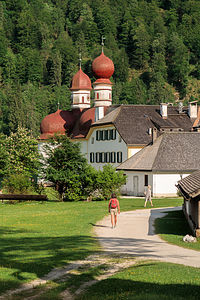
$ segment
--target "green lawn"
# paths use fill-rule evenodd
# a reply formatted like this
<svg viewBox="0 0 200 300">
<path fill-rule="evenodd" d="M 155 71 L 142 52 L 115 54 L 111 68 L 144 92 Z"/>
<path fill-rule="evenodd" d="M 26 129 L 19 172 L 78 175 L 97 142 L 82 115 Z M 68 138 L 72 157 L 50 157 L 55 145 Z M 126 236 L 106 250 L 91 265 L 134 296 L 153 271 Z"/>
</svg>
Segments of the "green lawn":
<svg viewBox="0 0 200 300">
<path fill-rule="evenodd" d="M 200 281 L 200 269 L 173 264 L 150 261 L 145 261 L 139 263 L 132 267 L 120 272 L 113 276 L 96 284 L 88 289 L 85 294 L 76 298 L 79 300 L 133 300 L 182 300 L 184 299 L 195 300 L 199 299 Z"/>
<path fill-rule="evenodd" d="M 58 202 L 38 203 L 19 203 L 14 205 L 4 204 L 0 204 L 0 216 L 1 223 L 0 232 L 1 236 L 0 251 L 0 292 L 16 287 L 20 284 L 46 274 L 51 270 L 56 267 L 62 266 L 71 261 L 83 258 L 99 250 L 99 246 L 92 234 L 92 230 L 96 222 L 102 218 L 108 211 L 108 202 L 100 201 L 92 202 L 62 203 Z M 144 199 L 120 199 L 121 211 L 131 210 L 143 208 L 144 203 Z M 158 199 L 153 201 L 155 207 L 175 206 L 183 204 L 181 199 Z"/>
<path fill-rule="evenodd" d="M 169 212 L 165 217 L 158 219 L 155 220 L 155 224 L 156 232 L 162 239 L 170 243 L 175 244 L 179 246 L 196 250 L 200 251 L 200 238 L 198 238 L 196 243 L 187 243 L 183 242 L 183 237 L 187 234 L 192 234 L 184 215 L 183 211 L 181 210 L 182 211 L 177 211 Z"/>
</svg>

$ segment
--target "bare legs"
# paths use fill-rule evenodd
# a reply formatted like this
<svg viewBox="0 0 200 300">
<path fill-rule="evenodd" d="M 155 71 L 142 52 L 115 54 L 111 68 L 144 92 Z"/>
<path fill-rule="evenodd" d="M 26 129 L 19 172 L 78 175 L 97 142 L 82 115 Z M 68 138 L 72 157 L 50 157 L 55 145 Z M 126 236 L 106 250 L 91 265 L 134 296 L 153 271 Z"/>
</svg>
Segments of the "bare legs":
<svg viewBox="0 0 200 300">
<path fill-rule="evenodd" d="M 144 207 L 146 207 L 146 206 L 148 199 L 146 199 L 145 202 Z M 152 207 L 153 207 L 153 205 L 152 200 L 149 200 Z"/>
<path fill-rule="evenodd" d="M 117 214 L 115 214 L 111 213 L 111 220 L 112 228 L 116 227 L 117 221 Z"/>
</svg>

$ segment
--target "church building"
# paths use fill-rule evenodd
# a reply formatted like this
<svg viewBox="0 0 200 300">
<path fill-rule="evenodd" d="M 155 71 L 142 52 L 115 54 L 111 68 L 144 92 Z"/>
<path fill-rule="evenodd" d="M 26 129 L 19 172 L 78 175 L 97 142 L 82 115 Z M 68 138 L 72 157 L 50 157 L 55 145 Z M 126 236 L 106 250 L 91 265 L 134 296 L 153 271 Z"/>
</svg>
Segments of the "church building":
<svg viewBox="0 0 200 300">
<path fill-rule="evenodd" d="M 78 72 L 72 77 L 71 92 L 72 103 L 70 110 L 59 110 L 45 117 L 41 123 L 41 131 L 39 147 L 55 134 L 67 134 L 71 140 L 80 142 L 82 152 L 86 157 L 89 163 L 96 169 L 101 169 L 105 164 L 110 163 L 115 167 L 123 170 L 123 163 L 143 148 L 154 143 L 157 138 L 166 133 L 178 133 L 198 131 L 200 120 L 200 113 L 196 102 L 189 103 L 189 107 L 175 106 L 165 103 L 158 105 L 112 105 L 112 83 L 110 79 L 114 72 L 114 65 L 111 59 L 106 56 L 102 48 L 102 53 L 92 62 L 92 70 L 96 79 L 92 86 L 90 78 L 83 72 L 80 65 Z M 140 195 L 148 180 L 144 170 L 144 175 L 136 180 L 135 173 L 129 180 L 128 193 L 126 187 L 123 189 L 125 194 Z M 90 94 L 93 87 L 94 93 L 94 106 L 91 108 Z M 130 172 L 129 168 L 126 172 Z M 137 169 L 137 172 L 141 171 Z"/>
</svg>

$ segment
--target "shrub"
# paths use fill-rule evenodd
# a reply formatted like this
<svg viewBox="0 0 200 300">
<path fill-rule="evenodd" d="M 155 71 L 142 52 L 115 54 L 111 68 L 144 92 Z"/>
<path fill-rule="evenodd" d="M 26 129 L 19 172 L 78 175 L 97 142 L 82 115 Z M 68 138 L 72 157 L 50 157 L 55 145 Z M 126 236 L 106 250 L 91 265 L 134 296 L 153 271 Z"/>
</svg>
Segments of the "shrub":
<svg viewBox="0 0 200 300">
<path fill-rule="evenodd" d="M 23 174 L 11 174 L 3 180 L 2 184 L 4 191 L 5 189 L 8 193 L 15 194 L 27 194 L 32 191 L 33 191 L 33 188 L 32 183 L 30 179 L 27 175 Z"/>
</svg>

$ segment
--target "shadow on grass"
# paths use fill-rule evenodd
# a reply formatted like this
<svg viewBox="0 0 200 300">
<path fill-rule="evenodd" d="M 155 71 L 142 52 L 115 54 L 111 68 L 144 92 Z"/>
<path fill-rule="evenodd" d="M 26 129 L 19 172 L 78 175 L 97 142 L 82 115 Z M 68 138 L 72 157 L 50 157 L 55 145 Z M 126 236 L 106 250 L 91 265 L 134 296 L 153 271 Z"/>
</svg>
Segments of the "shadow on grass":
<svg viewBox="0 0 200 300">
<path fill-rule="evenodd" d="M 2 272 L 0 282 L 0 293 L 12 287 L 13 288 L 29 278 L 29 281 L 35 275 L 40 278 L 56 267 L 62 266 L 72 261 L 82 259 L 93 253 L 92 248 L 94 244 L 94 239 L 88 236 L 82 236 L 52 237 L 14 237 L 9 235 L 18 233 L 22 234 L 29 231 L 11 229 L 7 227 L 1 227 L 0 230 L 1 237 L 0 250 L 0 264 L 1 268 L 0 272 Z M 1 279 L 5 277 L 5 281 Z"/>
<path fill-rule="evenodd" d="M 130 299 L 139 300 L 163 300 L 174 299 L 178 300 L 187 299 L 194 300 L 199 299 L 199 286 L 190 284 L 159 284 L 153 283 L 134 280 L 128 280 L 111 278 L 103 281 L 93 286 L 82 296 L 75 298 L 78 300 L 106 300 L 123 299 L 132 300 Z"/>
<path fill-rule="evenodd" d="M 158 234 L 166 234 L 183 236 L 189 233 L 190 234 L 192 234 L 191 230 L 187 222 L 183 212 L 182 210 L 177 210 L 179 211 L 172 211 L 167 213 L 163 218 L 159 218 L 155 220 L 155 226 L 157 235 Z"/>
</svg>

